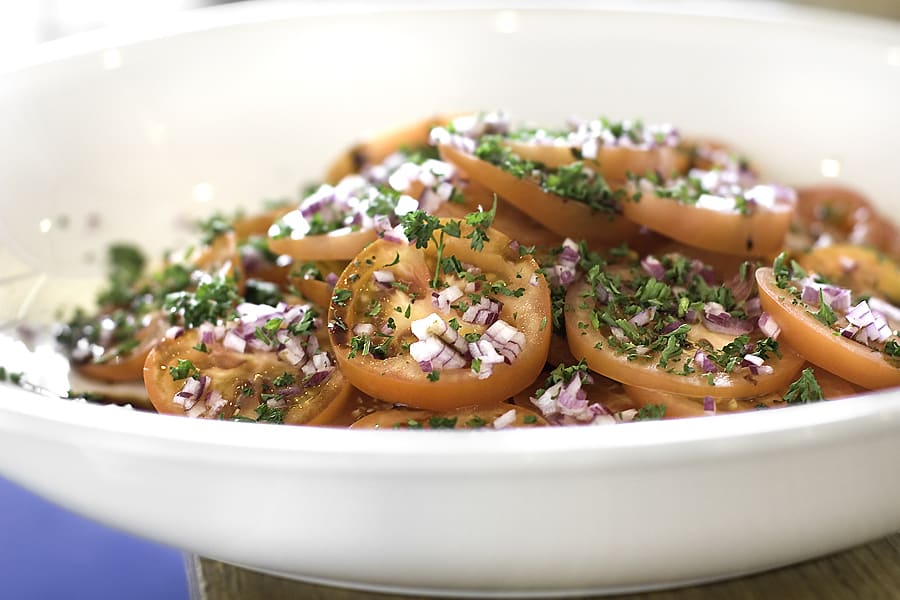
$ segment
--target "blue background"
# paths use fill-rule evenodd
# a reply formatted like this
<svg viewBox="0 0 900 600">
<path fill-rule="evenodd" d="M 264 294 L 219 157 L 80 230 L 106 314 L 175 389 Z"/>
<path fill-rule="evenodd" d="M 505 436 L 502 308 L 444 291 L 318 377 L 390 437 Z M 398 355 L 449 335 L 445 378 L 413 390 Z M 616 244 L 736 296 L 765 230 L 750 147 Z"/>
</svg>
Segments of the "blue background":
<svg viewBox="0 0 900 600">
<path fill-rule="evenodd" d="M 181 600 L 189 597 L 183 558 L 179 551 L 136 538 L 83 519 L 32 494 L 0 477 L 0 596 L 13 600 L 42 600 L 88 598 L 95 600 Z"/>
</svg>

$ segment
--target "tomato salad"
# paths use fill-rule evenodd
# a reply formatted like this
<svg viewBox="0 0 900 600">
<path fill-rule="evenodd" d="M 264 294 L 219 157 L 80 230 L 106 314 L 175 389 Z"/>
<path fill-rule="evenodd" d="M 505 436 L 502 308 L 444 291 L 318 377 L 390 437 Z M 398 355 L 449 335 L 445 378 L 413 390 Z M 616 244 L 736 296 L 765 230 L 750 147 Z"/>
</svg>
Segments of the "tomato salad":
<svg viewBox="0 0 900 600">
<path fill-rule="evenodd" d="M 605 424 L 769 409 L 848 396 L 863 390 L 900 386 L 900 270 L 897 265 L 898 231 L 860 194 L 841 188 L 797 188 L 764 182 L 746 159 L 719 142 L 686 139 L 671 125 L 601 119 L 571 120 L 559 128 L 515 127 L 503 112 L 433 117 L 361 141 L 332 163 L 323 183 L 306 190 L 300 199 L 247 216 L 215 216 L 202 225 L 203 238 L 191 251 L 167 257 L 158 269 L 148 269 L 140 252 L 125 244 L 110 249 L 111 278 L 92 314 L 81 310 L 59 331 L 59 341 L 80 373 L 100 381 L 144 381 L 152 410 L 192 418 L 387 429 L 466 429 Z"/>
</svg>

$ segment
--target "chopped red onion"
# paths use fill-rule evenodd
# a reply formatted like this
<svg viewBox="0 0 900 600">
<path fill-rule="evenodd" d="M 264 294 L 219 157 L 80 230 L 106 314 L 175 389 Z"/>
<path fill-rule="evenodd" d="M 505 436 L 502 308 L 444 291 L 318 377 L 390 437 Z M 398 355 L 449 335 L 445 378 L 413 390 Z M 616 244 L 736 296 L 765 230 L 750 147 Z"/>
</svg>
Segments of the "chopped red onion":
<svg viewBox="0 0 900 600">
<path fill-rule="evenodd" d="M 750 354 L 744 354 L 741 365 L 744 366 L 749 366 L 751 365 L 757 367 L 764 365 L 764 359 L 758 356 Z"/>
<path fill-rule="evenodd" d="M 640 263 L 645 272 L 656 280 L 663 281 L 665 278 L 665 269 L 660 261 L 656 257 L 649 255 L 642 259 Z"/>
<path fill-rule="evenodd" d="M 672 332 L 682 325 L 685 324 L 685 320 L 678 319 L 664 326 L 661 331 L 662 334 L 667 334 Z"/>
<path fill-rule="evenodd" d="M 705 327 L 711 331 L 733 335 L 739 335 L 749 333 L 753 330 L 754 326 L 749 320 L 738 319 L 730 315 L 719 303 L 709 302 L 705 304 L 702 320 Z"/>
<path fill-rule="evenodd" d="M 413 359 L 417 361 L 424 372 L 430 372 L 435 369 L 454 368 L 463 368 L 466 364 L 465 359 L 439 338 L 434 336 L 429 336 L 424 340 L 417 341 L 410 345 L 409 350 Z"/>
<path fill-rule="evenodd" d="M 762 312 L 760 298 L 757 296 L 746 301 L 745 304 L 744 309 L 748 317 L 756 317 L 760 316 Z"/>
<path fill-rule="evenodd" d="M 452 285 L 439 292 L 432 292 L 432 303 L 436 309 L 444 313 L 449 313 L 452 303 L 464 296 L 464 292 L 458 287 Z"/>
<path fill-rule="evenodd" d="M 764 335 L 774 340 L 777 339 L 781 331 L 780 327 L 774 319 L 769 313 L 763 312 L 759 315 L 758 326 Z"/>
<path fill-rule="evenodd" d="M 496 429 L 501 429 L 506 428 L 510 426 L 515 422 L 516 418 L 516 408 L 512 408 L 496 418 L 493 422 L 492 426 Z"/>
<path fill-rule="evenodd" d="M 870 297 L 868 303 L 873 313 L 879 313 L 887 320 L 895 322 L 900 322 L 900 308 L 877 297 Z"/>
<path fill-rule="evenodd" d="M 654 318 L 656 313 L 656 307 L 650 307 L 641 311 L 629 319 L 629 323 L 630 323 L 638 327 L 644 326 L 651 322 Z"/>
<path fill-rule="evenodd" d="M 470 306 L 464 313 L 461 318 L 464 322 L 483 325 L 491 325 L 496 323 L 503 305 L 498 301 L 490 299 L 483 295 L 478 302 Z"/>
<path fill-rule="evenodd" d="M 180 391 L 175 394 L 173 398 L 173 402 L 184 407 L 185 411 L 191 410 L 198 402 L 203 395 L 206 388 L 211 381 L 210 377 L 203 375 L 198 379 L 191 377 L 187 378 Z"/>
<path fill-rule="evenodd" d="M 370 335 L 374 332 L 375 328 L 373 324 L 369 323 L 359 323 L 353 326 L 353 331 L 354 335 Z"/>
<path fill-rule="evenodd" d="M 215 327 L 210 323 L 206 323 L 199 324 L 198 330 L 200 338 L 200 342 L 207 345 L 210 345 L 216 341 L 216 334 Z"/>
<path fill-rule="evenodd" d="M 213 389 L 206 401 L 207 408 L 206 413 L 206 417 L 216 417 L 227 404 L 228 402 L 218 390 Z"/>
<path fill-rule="evenodd" d="M 392 271 L 385 270 L 377 270 L 373 272 L 372 276 L 375 281 L 385 287 L 390 287 L 389 284 L 395 281 L 395 277 Z"/>
<path fill-rule="evenodd" d="M 847 313 L 846 317 L 850 324 L 860 327 L 866 327 L 874 322 L 874 317 L 867 302 L 863 300 L 854 307 Z"/>
<path fill-rule="evenodd" d="M 180 326 L 172 326 L 165 331 L 164 337 L 171 339 L 175 339 L 181 336 L 184 332 L 184 328 Z"/>
<path fill-rule="evenodd" d="M 694 363 L 701 372 L 706 373 L 713 373 L 718 372 L 718 367 L 706 354 L 703 350 L 699 349 L 695 352 L 693 360 Z"/>
<path fill-rule="evenodd" d="M 710 396 L 705 396 L 703 399 L 703 403 L 704 413 L 708 415 L 716 415 L 716 406 L 715 399 Z"/>
<path fill-rule="evenodd" d="M 223 346 L 228 349 L 236 352 L 243 353 L 246 351 L 247 341 L 235 332 L 235 330 L 229 330 L 225 335 L 223 342 Z"/>
<path fill-rule="evenodd" d="M 483 337 L 488 339 L 502 356 L 509 362 L 513 362 L 525 346 L 526 340 L 524 334 L 511 325 L 502 320 L 497 320 L 484 332 Z"/>
</svg>

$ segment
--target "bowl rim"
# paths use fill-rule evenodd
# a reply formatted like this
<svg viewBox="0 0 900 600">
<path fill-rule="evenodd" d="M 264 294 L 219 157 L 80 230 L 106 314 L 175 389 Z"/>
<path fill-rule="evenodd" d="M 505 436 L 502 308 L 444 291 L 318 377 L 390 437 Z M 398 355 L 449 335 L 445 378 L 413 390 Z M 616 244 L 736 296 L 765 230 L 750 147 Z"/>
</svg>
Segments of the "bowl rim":
<svg viewBox="0 0 900 600">
<path fill-rule="evenodd" d="M 341 0 L 329 2 L 292 2 L 288 0 L 256 0 L 252 2 L 229 3 L 202 7 L 167 15 L 162 19 L 112 26 L 73 34 L 66 37 L 37 44 L 31 48 L 8 57 L 0 57 L 0 77 L 31 68 L 101 51 L 125 47 L 185 34 L 299 18 L 408 12 L 523 11 L 587 11 L 734 20 L 833 28 L 844 33 L 870 37 L 877 34 L 895 42 L 900 30 L 900 20 L 806 5 L 788 5 L 777 0 L 719 0 L 712 2 L 701 0 L 685 0 L 678 3 L 665 0 L 498 0 L 461 0 L 451 3 L 441 0 L 380 0 L 364 3 Z"/>
<path fill-rule="evenodd" d="M 738 454 L 763 447 L 776 447 L 782 452 L 791 447 L 808 447 L 839 442 L 844 439 L 895 434 L 900 426 L 900 390 L 888 390 L 866 393 L 849 398 L 769 410 L 721 415 L 714 418 L 690 418 L 601 426 L 539 427 L 534 429 L 418 431 L 404 430 L 353 430 L 345 428 L 309 427 L 222 422 L 151 413 L 113 405 L 104 405 L 44 396 L 25 389 L 11 387 L 0 396 L 0 431 L 22 431 L 21 424 L 27 422 L 40 426 L 28 429 L 30 438 L 55 440 L 61 430 L 71 430 L 90 437 L 110 435 L 218 450 L 225 448 L 264 451 L 276 450 L 287 455 L 305 455 L 378 459 L 405 456 L 421 462 L 440 458 L 467 463 L 489 455 L 496 458 L 543 455 L 549 464 L 578 451 L 582 458 L 603 457 L 604 464 L 619 461 L 626 456 L 650 455 L 661 456 L 671 452 L 670 458 L 681 460 L 708 456 L 713 447 L 718 454 Z"/>
<path fill-rule="evenodd" d="M 760 436 L 815 445 L 844 436 L 837 424 L 860 435 L 896 430 L 900 421 L 900 392 L 895 390 L 867 393 L 850 399 L 744 414 L 722 415 L 715 419 L 688 419 L 630 424 L 629 428 L 605 427 L 601 436 L 590 426 L 498 431 L 453 431 L 424 433 L 411 431 L 355 431 L 333 428 L 306 428 L 303 436 L 293 427 L 246 427 L 239 423 L 218 423 L 160 415 L 44 397 L 21 388 L 0 389 L 0 430 L 25 419 L 55 426 L 73 426 L 82 431 L 125 435 L 197 445 L 349 456 L 388 456 L 409 455 L 412 448 L 419 457 L 475 458 L 489 454 L 500 456 L 534 454 L 536 450 L 556 456 L 577 451 L 622 453 L 641 449 L 682 448 L 702 453 L 710 444 L 736 451 L 758 445 Z M 823 25 L 850 34 L 882 35 L 896 41 L 900 32 L 900 22 L 803 6 L 789 6 L 770 1 L 749 3 L 736 0 L 712 3 L 697 0 L 675 3 L 653 0 L 630 2 L 619 0 L 480 2 L 468 0 L 450 5 L 436 1 L 395 0 L 363 4 L 348 2 L 317 3 L 268 1 L 220 5 L 181 13 L 161 23 L 98 30 L 42 44 L 0 66 L 0 77 L 13 77 L 18 72 L 117 47 L 139 44 L 179 35 L 307 17 L 411 12 L 516 10 L 521 11 L 596 11 L 731 19 L 802 26 Z M 49 438 L 57 428 L 50 427 L 32 433 Z M 240 439 L 235 439 L 235 427 L 242 427 Z M 818 430 L 822 435 L 807 435 Z"/>
</svg>

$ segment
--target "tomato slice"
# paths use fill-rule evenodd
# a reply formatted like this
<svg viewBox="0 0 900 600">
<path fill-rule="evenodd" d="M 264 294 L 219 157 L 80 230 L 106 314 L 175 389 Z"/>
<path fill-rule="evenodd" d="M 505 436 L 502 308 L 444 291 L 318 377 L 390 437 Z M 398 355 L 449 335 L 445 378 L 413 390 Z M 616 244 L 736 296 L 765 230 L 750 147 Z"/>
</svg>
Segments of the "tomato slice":
<svg viewBox="0 0 900 600">
<path fill-rule="evenodd" d="M 584 399 L 587 405 L 599 404 L 606 411 L 597 413 L 615 417 L 636 407 L 635 403 L 625 392 L 624 386 L 618 382 L 594 373 L 589 380 L 584 381 L 580 389 L 584 391 Z M 537 380 L 525 390 L 515 396 L 513 400 L 516 405 L 535 410 L 538 405 L 533 401 L 541 395 L 537 392 L 545 391 L 550 385 L 552 371 L 546 369 Z M 592 424 L 591 420 L 580 420 L 571 415 L 566 415 L 548 408 L 548 412 L 544 416 L 553 424 Z M 574 364 L 578 361 L 570 361 L 569 366 Z"/>
<path fill-rule="evenodd" d="M 144 382 L 153 405 L 159 413 L 214 419 L 266 421 L 290 424 L 326 424 L 341 411 L 353 391 L 338 369 L 332 368 L 318 376 L 312 375 L 283 358 L 276 351 L 255 351 L 240 352 L 225 346 L 222 338 L 207 344 L 205 352 L 198 348 L 202 337 L 198 329 L 191 329 L 175 339 L 164 339 L 149 353 L 143 371 Z M 199 381 L 192 374 L 204 380 L 205 384 L 198 397 L 179 401 L 178 394 L 186 390 L 186 384 Z M 176 372 L 180 365 L 188 369 L 188 377 Z M 184 361 L 190 361 L 189 369 Z"/>
<path fill-rule="evenodd" d="M 76 370 L 84 376 L 102 381 L 115 382 L 140 381 L 145 360 L 152 348 L 165 333 L 169 326 L 165 318 L 158 314 L 145 315 L 142 321 L 143 325 L 137 330 L 130 342 L 114 344 L 106 348 L 101 356 L 91 362 L 75 363 Z M 102 323 L 103 317 L 98 321 Z"/>
<path fill-rule="evenodd" d="M 609 265 L 600 270 L 592 270 L 591 283 L 584 279 L 570 286 L 566 299 L 565 325 L 570 349 L 576 358 L 585 360 L 592 370 L 627 385 L 647 387 L 690 396 L 739 397 L 760 395 L 786 386 L 793 380 L 805 360 L 784 344 L 777 345 L 779 358 L 771 341 L 756 327 L 752 318 L 739 318 L 735 316 L 750 310 L 746 300 L 736 301 L 724 285 L 710 285 L 680 257 L 663 257 L 662 266 L 667 274 L 660 279 L 646 273 L 643 266 L 628 264 Z M 699 314 L 690 319 L 689 311 L 705 315 L 698 323 Z M 710 298 L 726 301 L 726 305 L 714 302 Z M 756 361 L 762 368 L 748 361 Z"/>
<path fill-rule="evenodd" d="M 872 248 L 847 244 L 834 245 L 815 248 L 807 253 L 797 255 L 797 262 L 805 269 L 823 276 L 836 285 L 854 290 L 857 294 L 883 296 L 895 303 L 900 302 L 900 267 L 895 260 Z"/>
<path fill-rule="evenodd" d="M 602 213 L 583 203 L 546 192 L 535 182 L 528 179 L 521 179 L 485 161 L 447 145 L 439 145 L 441 158 L 455 165 L 474 180 L 496 193 L 524 213 L 560 236 L 586 241 L 591 244 L 615 245 L 639 235 L 639 226 L 615 213 Z"/>
<path fill-rule="evenodd" d="M 684 173 L 689 163 L 689 154 L 678 148 L 665 146 L 651 149 L 644 149 L 621 146 L 602 146 L 598 148 L 596 159 L 576 158 L 575 148 L 563 145 L 530 143 L 516 140 L 504 140 L 504 144 L 517 155 L 524 159 L 542 163 L 546 168 L 553 169 L 569 165 L 580 160 L 589 168 L 599 173 L 608 181 L 614 183 L 625 183 L 629 174 L 642 174 L 650 172 L 658 172 L 667 177 Z"/>
<path fill-rule="evenodd" d="M 895 225 L 883 217 L 865 196 L 849 188 L 831 184 L 798 187 L 795 227 L 800 233 L 805 233 L 808 237 L 806 249 L 824 235 L 830 242 L 873 246 L 884 252 L 897 256 L 900 249 L 900 233 Z"/>
<path fill-rule="evenodd" d="M 439 258 L 434 236 L 426 248 L 380 239 L 369 246 L 351 262 L 336 284 L 329 314 L 329 328 L 336 357 L 344 375 L 359 389 L 376 398 L 418 408 L 441 411 L 473 404 L 490 404 L 505 400 L 528 386 L 540 372 L 547 357 L 551 331 L 549 289 L 531 256 L 521 256 L 503 233 L 491 228 L 484 230 L 463 223 L 458 237 L 443 235 L 444 248 Z M 412 354 L 429 346 L 445 352 L 424 367 L 433 369 L 427 373 Z M 480 363 L 473 363 L 470 345 L 485 342 L 494 349 L 478 348 L 493 354 Z M 479 252 L 466 237 L 479 230 L 489 238 Z M 433 319 L 424 342 L 412 329 L 425 319 Z M 508 362 L 493 363 L 498 352 L 506 352 Z M 446 228 L 458 221 L 432 218 Z M 502 331 L 510 346 L 492 334 Z M 450 299 L 451 292 L 457 294 L 443 306 L 439 298 Z M 476 305 L 486 307 L 479 318 Z M 446 331 L 435 334 L 441 323 Z M 431 287 L 437 275 L 439 285 Z M 435 237 L 444 233 L 435 229 Z"/>
<path fill-rule="evenodd" d="M 548 247 L 558 245 L 562 240 L 560 235 L 548 229 L 502 198 L 498 198 L 496 215 L 492 227 L 502 232 L 512 239 L 526 246 Z M 493 192 L 476 182 L 470 182 L 463 190 L 465 204 L 445 203 L 437 213 L 439 216 L 459 219 L 464 217 L 467 213 L 478 210 L 479 206 L 487 208 L 492 205 L 494 196 Z"/>
<path fill-rule="evenodd" d="M 625 393 L 633 400 L 637 407 L 663 404 L 666 408 L 664 418 L 668 419 L 703 416 L 708 414 L 704 408 L 704 399 L 633 386 L 624 386 Z M 788 388 L 784 388 L 775 392 L 752 398 L 714 398 L 715 408 L 714 414 L 723 414 L 789 406 L 782 400 Z M 823 369 L 815 369 L 815 377 L 826 400 L 838 399 L 858 393 L 860 389 L 849 382 Z"/>
<path fill-rule="evenodd" d="M 273 223 L 293 209 L 293 206 L 282 206 L 280 207 L 271 209 L 261 213 L 242 217 L 235 220 L 233 224 L 233 229 L 238 241 L 242 241 L 254 236 L 266 236 L 269 229 Z"/>
<path fill-rule="evenodd" d="M 335 184 L 347 175 L 360 172 L 364 167 L 379 164 L 391 154 L 404 147 L 414 148 L 428 145 L 430 132 L 435 127 L 447 125 L 459 115 L 451 113 L 446 115 L 434 115 L 421 120 L 378 133 L 356 143 L 336 158 L 326 170 L 325 182 Z"/>
<path fill-rule="evenodd" d="M 763 309 L 772 316 L 781 329 L 781 337 L 814 364 L 866 389 L 878 389 L 900 385 L 900 365 L 896 359 L 885 353 L 883 344 L 871 347 L 840 335 L 839 329 L 848 324 L 843 315 L 838 316 L 833 326 L 826 326 L 813 315 L 817 311 L 804 303 L 800 297 L 789 289 L 778 287 L 772 268 L 761 268 L 755 273 Z M 892 334 L 888 341 L 897 344 L 900 338 Z"/>
<path fill-rule="evenodd" d="M 755 189 L 771 189 L 774 200 L 766 204 L 745 205 L 740 209 L 734 197 L 720 196 L 707 193 L 690 180 L 685 179 L 665 187 L 654 185 L 642 179 L 639 186 L 632 187 L 632 200 L 622 202 L 622 213 L 629 219 L 685 244 L 712 251 L 743 256 L 773 255 L 781 250 L 792 218 L 793 205 L 789 198 L 782 199 L 771 186 L 759 186 Z M 677 198 L 684 189 L 689 202 Z"/>
<path fill-rule="evenodd" d="M 352 258 L 363 248 L 377 238 L 377 232 L 373 229 L 363 229 L 357 231 L 341 230 L 320 235 L 312 235 L 296 238 L 287 237 L 281 238 L 270 238 L 269 243 L 270 249 L 276 253 L 290 256 L 295 259 L 306 261 L 333 260 L 348 260 Z"/>
<path fill-rule="evenodd" d="M 547 426 L 547 421 L 540 414 L 529 408 L 505 403 L 499 403 L 486 406 L 469 406 L 441 412 L 396 408 L 374 412 L 355 422 L 350 429 L 469 429 Z"/>
</svg>

